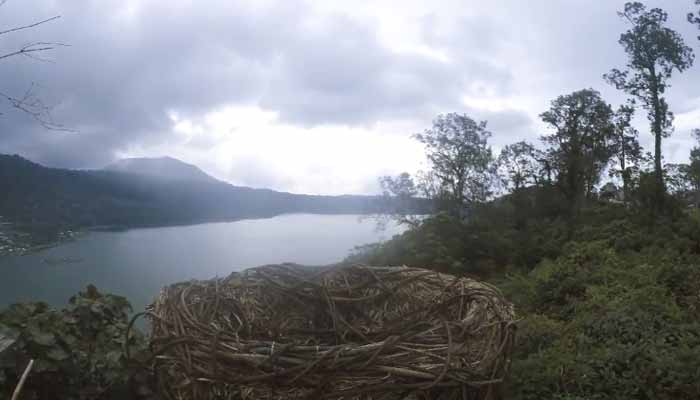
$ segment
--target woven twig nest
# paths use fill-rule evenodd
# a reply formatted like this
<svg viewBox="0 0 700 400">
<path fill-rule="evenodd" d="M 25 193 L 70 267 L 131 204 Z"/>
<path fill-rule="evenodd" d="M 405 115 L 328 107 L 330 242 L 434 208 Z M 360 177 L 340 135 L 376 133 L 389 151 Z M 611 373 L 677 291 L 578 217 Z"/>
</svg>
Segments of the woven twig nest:
<svg viewBox="0 0 700 400">
<path fill-rule="evenodd" d="M 152 348 L 156 355 L 155 366 L 162 396 L 174 399 L 397 399 L 410 398 L 443 399 L 488 398 L 507 372 L 514 333 L 514 313 L 512 307 L 494 287 L 466 278 L 460 278 L 423 269 L 400 267 L 352 267 L 312 268 L 286 264 L 260 267 L 232 274 L 227 278 L 176 284 L 165 288 L 151 308 Z"/>
</svg>

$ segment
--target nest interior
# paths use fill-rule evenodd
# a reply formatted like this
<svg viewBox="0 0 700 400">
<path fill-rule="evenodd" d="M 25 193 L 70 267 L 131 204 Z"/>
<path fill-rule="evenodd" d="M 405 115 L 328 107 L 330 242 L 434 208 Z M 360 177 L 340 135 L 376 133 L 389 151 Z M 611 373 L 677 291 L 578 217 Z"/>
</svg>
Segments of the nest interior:
<svg viewBox="0 0 700 400">
<path fill-rule="evenodd" d="M 148 313 L 152 326 L 151 346 L 155 355 L 154 364 L 162 396 L 175 399 L 206 399 L 215 398 L 250 399 L 484 399 L 493 397 L 508 370 L 515 329 L 513 308 L 494 287 L 476 281 L 418 268 L 354 266 L 315 268 L 284 264 L 264 266 L 234 273 L 225 278 L 181 283 L 164 288 Z"/>
</svg>

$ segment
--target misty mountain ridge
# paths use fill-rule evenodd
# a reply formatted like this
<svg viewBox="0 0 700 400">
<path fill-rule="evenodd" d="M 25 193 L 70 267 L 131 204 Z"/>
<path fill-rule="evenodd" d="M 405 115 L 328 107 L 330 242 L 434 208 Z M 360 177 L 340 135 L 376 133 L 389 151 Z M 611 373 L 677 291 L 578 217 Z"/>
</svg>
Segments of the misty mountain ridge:
<svg viewBox="0 0 700 400">
<path fill-rule="evenodd" d="M 252 218 L 263 218 L 288 213 L 341 214 L 368 214 L 381 212 L 380 196 L 345 195 L 341 196 L 306 195 L 235 186 L 215 179 L 196 167 L 169 157 L 153 159 L 137 159 L 123 160 L 100 170 L 74 170 L 46 167 L 21 157 L 0 154 L 0 215 L 10 222 L 33 229 L 76 228 L 104 226 L 121 227 L 159 226 L 224 221 Z"/>
<path fill-rule="evenodd" d="M 199 167 L 168 156 L 163 157 L 151 158 L 146 157 L 132 158 L 127 158 L 121 159 L 103 168 L 105 170 L 150 176 L 156 178 L 174 180 L 181 180 L 211 182 L 221 182 L 203 171 Z"/>
</svg>

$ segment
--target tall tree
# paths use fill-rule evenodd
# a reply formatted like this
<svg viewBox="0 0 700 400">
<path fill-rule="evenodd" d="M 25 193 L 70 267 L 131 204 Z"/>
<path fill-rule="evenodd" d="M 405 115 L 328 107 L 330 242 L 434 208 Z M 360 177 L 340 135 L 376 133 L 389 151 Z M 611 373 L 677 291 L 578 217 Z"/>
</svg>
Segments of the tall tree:
<svg viewBox="0 0 700 400">
<path fill-rule="evenodd" d="M 691 133 L 696 141 L 696 145 L 691 149 L 690 154 L 690 163 L 688 172 L 688 176 L 691 183 L 692 188 L 695 193 L 695 203 L 696 207 L 700 207 L 700 129 L 696 129 Z"/>
<path fill-rule="evenodd" d="M 668 14 L 660 8 L 647 9 L 641 2 L 628 2 L 618 14 L 633 26 L 621 35 L 619 41 L 628 56 L 628 62 L 626 70 L 613 69 L 610 73 L 604 75 L 605 79 L 617 88 L 635 97 L 648 112 L 648 117 L 655 140 L 654 154 L 655 200 L 657 208 L 662 208 L 665 191 L 663 175 L 661 146 L 663 138 L 671 135 L 673 115 L 668 109 L 668 105 L 663 96 L 669 85 L 668 81 L 671 77 L 674 70 L 682 72 L 691 67 L 694 59 L 693 50 L 685 44 L 681 36 L 673 30 L 665 26 Z"/>
<path fill-rule="evenodd" d="M 504 186 L 512 192 L 517 192 L 522 188 L 530 184 L 538 184 L 540 180 L 540 175 L 541 165 L 540 160 L 543 156 L 539 150 L 535 148 L 532 144 L 524 141 L 519 142 L 507 145 L 502 149 L 498 158 L 498 167 L 504 179 Z"/>
<path fill-rule="evenodd" d="M 600 175 L 612 157 L 612 108 L 601 99 L 600 93 L 592 89 L 585 89 L 561 96 L 553 101 L 549 110 L 541 114 L 541 119 L 553 129 L 555 133 L 543 137 L 542 140 L 549 145 L 548 154 L 558 172 L 557 183 L 566 197 L 573 212 L 579 209 L 585 197 L 590 194 L 594 186 L 600 180 Z"/>
<path fill-rule="evenodd" d="M 639 163 L 642 157 L 642 149 L 638 141 L 638 131 L 632 126 L 631 121 L 635 111 L 634 104 L 631 102 L 618 108 L 613 117 L 613 133 L 611 137 L 613 149 L 615 153 L 618 163 L 618 168 L 611 168 L 611 175 L 621 178 L 623 183 L 623 187 L 624 201 L 628 203 L 630 195 L 630 188 L 633 175 L 639 168 Z"/>
<path fill-rule="evenodd" d="M 425 145 L 426 153 L 431 169 L 432 174 L 436 179 L 448 202 L 448 211 L 454 214 L 462 216 L 466 209 L 473 204 L 484 201 L 491 195 L 491 186 L 493 179 L 493 154 L 488 142 L 491 133 L 486 129 L 487 121 L 477 122 L 468 116 L 455 113 L 450 113 L 436 117 L 431 128 L 415 135 L 416 139 Z"/>
</svg>

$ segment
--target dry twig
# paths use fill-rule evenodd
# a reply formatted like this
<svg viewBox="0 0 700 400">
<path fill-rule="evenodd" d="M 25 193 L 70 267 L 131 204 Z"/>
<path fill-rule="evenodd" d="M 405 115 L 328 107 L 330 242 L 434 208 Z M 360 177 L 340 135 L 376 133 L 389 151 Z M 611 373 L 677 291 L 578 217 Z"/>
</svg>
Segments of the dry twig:
<svg viewBox="0 0 700 400">
<path fill-rule="evenodd" d="M 34 363 L 35 362 L 32 358 L 29 362 L 20 378 L 20 379 L 15 389 L 11 398 L 11 400 L 16 400 L 18 399 L 25 382 L 32 368 Z"/>
</svg>

